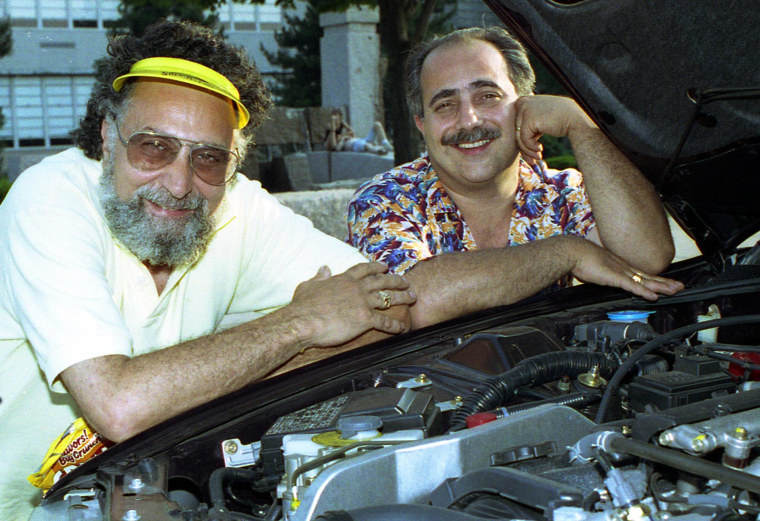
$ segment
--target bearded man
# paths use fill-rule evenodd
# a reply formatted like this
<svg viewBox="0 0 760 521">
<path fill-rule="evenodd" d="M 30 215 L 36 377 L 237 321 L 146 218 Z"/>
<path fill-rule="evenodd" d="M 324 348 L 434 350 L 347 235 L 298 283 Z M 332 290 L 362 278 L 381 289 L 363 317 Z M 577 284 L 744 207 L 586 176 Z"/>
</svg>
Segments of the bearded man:
<svg viewBox="0 0 760 521">
<path fill-rule="evenodd" d="M 369 262 L 355 249 L 314 229 L 309 221 L 282 206 L 256 183 L 236 173 L 254 129 L 262 122 L 272 102 L 258 72 L 246 54 L 205 28 L 187 23 L 163 22 L 148 29 L 141 37 L 121 36 L 110 42 L 107 59 L 101 63 L 86 115 L 74 134 L 76 147 L 47 158 L 20 175 L 0 207 L 0 514 L 0 519 L 26 519 L 41 495 L 26 479 L 39 468 L 48 447 L 79 416 L 104 439 L 117 443 L 179 413 L 240 388 L 269 374 L 308 348 L 346 348 L 409 329 L 408 306 L 416 299 L 401 276 L 386 274 L 386 266 Z"/>
</svg>

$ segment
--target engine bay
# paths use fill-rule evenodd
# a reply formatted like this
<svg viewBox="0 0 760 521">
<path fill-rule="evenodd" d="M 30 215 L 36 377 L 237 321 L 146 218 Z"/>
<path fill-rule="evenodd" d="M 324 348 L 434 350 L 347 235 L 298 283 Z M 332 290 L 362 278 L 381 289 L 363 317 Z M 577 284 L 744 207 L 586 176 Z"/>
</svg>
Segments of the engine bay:
<svg viewBox="0 0 760 521">
<path fill-rule="evenodd" d="M 698 271 L 686 292 L 651 303 L 629 298 L 578 306 L 570 300 L 545 313 L 525 304 L 519 319 L 488 320 L 488 327 L 454 328 L 423 337 L 426 344 L 380 363 L 324 381 L 253 410 L 155 454 L 128 453 L 69 486 L 67 494 L 43 505 L 50 517 L 76 511 L 87 519 L 264 520 L 268 521 L 345 520 L 602 520 L 667 519 L 699 520 L 758 519 L 760 512 L 760 315 L 754 249 L 719 275 Z"/>
</svg>

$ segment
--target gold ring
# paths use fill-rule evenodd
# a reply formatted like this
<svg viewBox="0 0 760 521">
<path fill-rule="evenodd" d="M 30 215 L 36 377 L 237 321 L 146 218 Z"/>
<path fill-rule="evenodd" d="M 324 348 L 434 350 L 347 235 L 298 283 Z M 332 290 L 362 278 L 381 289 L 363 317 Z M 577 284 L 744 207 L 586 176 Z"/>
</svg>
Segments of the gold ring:
<svg viewBox="0 0 760 521">
<path fill-rule="evenodd" d="M 640 284 L 642 283 L 643 278 L 641 274 L 637 272 L 636 273 L 631 276 L 631 277 L 635 283 Z"/>
<path fill-rule="evenodd" d="M 378 309 L 385 310 L 386 310 L 390 308 L 392 298 L 391 294 L 384 290 L 380 290 L 379 294 L 383 301 L 381 307 Z"/>
</svg>

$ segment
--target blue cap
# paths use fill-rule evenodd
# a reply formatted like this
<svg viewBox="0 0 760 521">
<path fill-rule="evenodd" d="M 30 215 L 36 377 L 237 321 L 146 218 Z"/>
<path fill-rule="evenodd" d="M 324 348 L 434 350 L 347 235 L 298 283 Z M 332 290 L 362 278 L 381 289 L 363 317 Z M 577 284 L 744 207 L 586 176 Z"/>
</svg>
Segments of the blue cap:
<svg viewBox="0 0 760 521">
<path fill-rule="evenodd" d="M 610 320 L 618 322 L 635 322 L 633 321 L 647 322 L 648 316 L 654 313 L 654 311 L 623 310 L 623 311 L 608 312 L 607 315 Z"/>
</svg>

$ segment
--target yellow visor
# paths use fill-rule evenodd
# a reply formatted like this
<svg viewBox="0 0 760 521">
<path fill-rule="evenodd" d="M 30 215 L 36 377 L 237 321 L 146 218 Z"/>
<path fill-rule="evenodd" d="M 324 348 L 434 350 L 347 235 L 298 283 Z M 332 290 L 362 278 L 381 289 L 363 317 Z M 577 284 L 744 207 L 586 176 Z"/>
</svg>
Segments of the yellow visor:
<svg viewBox="0 0 760 521">
<path fill-rule="evenodd" d="M 153 57 L 140 60 L 133 64 L 128 73 L 118 77 L 113 83 L 113 88 L 118 92 L 123 86 L 126 80 L 131 77 L 147 77 L 160 78 L 190 84 L 219 94 L 231 100 L 236 106 L 238 110 L 238 128 L 243 128 L 249 122 L 249 112 L 239 99 L 239 93 L 236 87 L 223 75 L 203 65 L 185 59 L 166 57 Z"/>
</svg>

